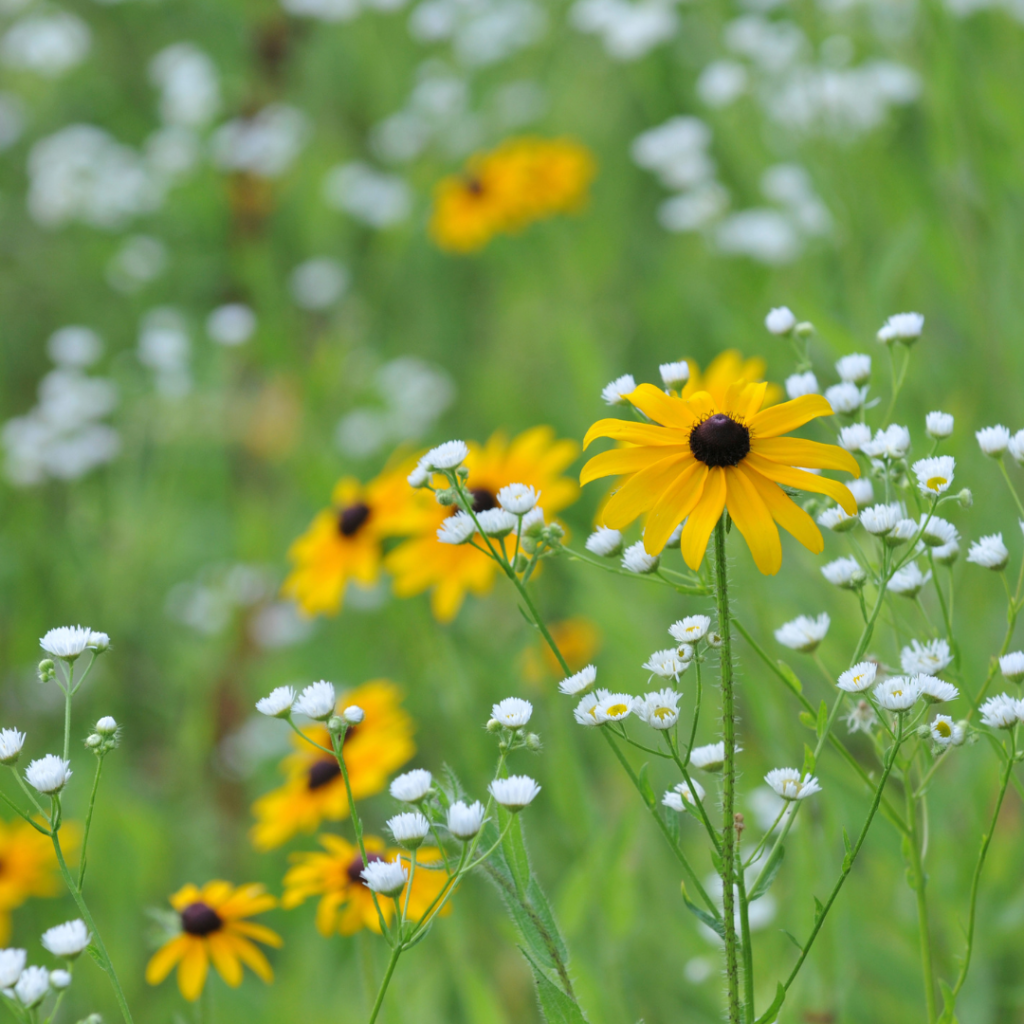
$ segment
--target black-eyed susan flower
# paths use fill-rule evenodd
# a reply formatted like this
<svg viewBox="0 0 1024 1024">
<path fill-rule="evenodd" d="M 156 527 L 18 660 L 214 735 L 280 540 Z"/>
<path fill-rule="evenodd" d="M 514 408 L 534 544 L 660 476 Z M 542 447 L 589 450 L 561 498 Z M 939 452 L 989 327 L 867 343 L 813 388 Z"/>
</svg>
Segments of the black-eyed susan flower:
<svg viewBox="0 0 1024 1024">
<path fill-rule="evenodd" d="M 282 946 L 282 940 L 273 930 L 246 919 L 276 907 L 278 901 L 266 892 L 262 885 L 252 884 L 235 887 L 227 881 L 210 881 L 201 888 L 189 883 L 170 898 L 171 905 L 180 917 L 181 931 L 153 955 L 146 969 L 146 981 L 152 985 L 160 984 L 176 966 L 179 990 L 187 1001 L 196 1001 L 202 993 L 211 963 L 229 986 L 236 987 L 241 984 L 244 964 L 268 984 L 273 980 L 272 968 L 256 942 L 275 947 Z"/>
<path fill-rule="evenodd" d="M 578 445 L 573 441 L 557 439 L 551 427 L 540 426 L 528 430 L 509 442 L 503 433 L 495 433 L 483 447 L 471 442 L 464 464 L 468 471 L 467 485 L 474 497 L 474 511 L 478 513 L 497 508 L 497 494 L 503 487 L 514 483 L 532 487 L 539 495 L 540 505 L 549 516 L 563 509 L 577 498 L 579 491 L 575 482 L 561 474 L 578 455 Z M 420 531 L 397 546 L 385 559 L 385 566 L 394 578 L 394 591 L 400 597 L 411 597 L 430 590 L 432 611 L 439 621 L 448 622 L 454 618 L 468 593 L 483 595 L 491 589 L 498 567 L 494 561 L 467 544 L 439 543 L 437 533 L 450 515 L 459 515 L 453 508 L 434 504 Z"/>
<path fill-rule="evenodd" d="M 256 822 L 250 835 L 257 849 L 266 850 L 278 847 L 300 832 L 313 833 L 324 820 L 340 820 L 349 816 L 350 808 L 340 768 L 334 757 L 295 737 L 296 751 L 282 761 L 281 768 L 286 777 L 285 785 L 260 797 L 253 805 Z M 346 730 L 344 741 L 344 755 L 354 799 L 370 797 L 384 789 L 391 773 L 410 760 L 415 752 L 412 720 L 402 707 L 400 689 L 387 680 L 376 680 L 341 695 L 336 704 L 339 714 L 354 704 L 364 711 L 363 722 Z M 315 724 L 303 732 L 322 747 L 330 748 L 330 736 L 325 726 Z"/>
<path fill-rule="evenodd" d="M 701 391 L 710 393 L 719 407 L 723 405 L 729 388 L 735 383 L 758 383 L 764 380 L 767 362 L 761 357 L 744 358 L 738 350 L 730 349 L 719 352 L 703 372 L 694 359 L 687 360 L 689 367 L 689 376 L 680 394 L 681 399 L 688 400 Z M 782 390 L 775 383 L 768 383 L 762 405 L 772 405 L 782 397 Z"/>
<path fill-rule="evenodd" d="M 365 485 L 353 478 L 343 478 L 334 488 L 331 507 L 318 513 L 307 531 L 292 544 L 289 554 L 293 567 L 283 586 L 283 594 L 294 599 L 306 615 L 335 614 L 341 609 L 346 585 L 350 580 L 363 587 L 373 587 L 380 578 L 384 539 L 415 532 L 432 512 L 430 494 L 410 489 L 406 478 L 416 462 L 411 460 L 399 463 Z"/>
<path fill-rule="evenodd" d="M 12 822 L 0 821 L 0 946 L 6 945 L 11 933 L 11 912 L 33 897 L 54 897 L 59 892 L 56 857 L 51 841 L 26 822 L 20 819 Z M 74 823 L 66 823 L 61 830 L 62 844 L 68 849 L 68 837 L 77 845 L 78 829 Z"/>
<path fill-rule="evenodd" d="M 603 508 L 602 519 L 611 528 L 621 528 L 645 514 L 644 547 L 651 555 L 659 554 L 678 525 L 682 522 L 681 551 L 686 562 L 694 571 L 701 565 L 711 533 L 726 508 L 750 548 L 760 572 L 774 575 L 781 566 L 782 551 L 776 522 L 816 554 L 824 549 L 821 533 L 813 520 L 786 495 L 783 486 L 830 495 L 852 515 L 858 508 L 846 485 L 795 467 L 846 470 L 859 476 L 859 467 L 852 455 L 835 446 L 781 436 L 817 417 L 832 414 L 827 400 L 815 394 L 763 409 L 767 384 L 737 381 L 728 388 L 721 402 L 704 390 L 687 399 L 667 395 L 654 385 L 642 384 L 630 396 L 630 402 L 652 422 L 644 423 L 614 419 L 599 420 L 586 434 L 585 446 L 597 437 L 609 437 L 629 445 L 595 456 L 582 468 L 581 483 L 616 474 L 625 477 Z"/>
<path fill-rule="evenodd" d="M 286 910 L 296 907 L 313 897 L 320 897 L 316 914 L 316 928 L 325 938 L 335 934 L 352 935 L 364 928 L 380 933 L 380 921 L 373 897 L 362 874 L 367 866 L 356 846 L 339 836 L 325 834 L 317 837 L 323 851 L 297 853 L 292 856 L 293 865 L 285 875 L 282 905 Z M 409 895 L 408 918 L 416 922 L 430 906 L 446 884 L 448 876 L 444 871 L 418 868 Z M 365 835 L 364 842 L 368 861 L 374 863 L 392 861 L 402 853 L 398 850 L 386 848 L 382 839 Z M 441 854 L 435 847 L 421 847 L 417 852 L 417 864 L 437 864 Z M 396 910 L 391 900 L 378 899 L 377 904 L 388 925 Z M 446 904 L 443 913 L 450 912 L 450 904 Z"/>
</svg>

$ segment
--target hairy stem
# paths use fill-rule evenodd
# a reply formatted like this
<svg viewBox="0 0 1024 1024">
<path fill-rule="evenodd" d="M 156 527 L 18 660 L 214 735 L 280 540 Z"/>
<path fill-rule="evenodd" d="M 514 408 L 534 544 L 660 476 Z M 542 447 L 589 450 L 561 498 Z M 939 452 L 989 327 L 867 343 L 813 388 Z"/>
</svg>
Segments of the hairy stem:
<svg viewBox="0 0 1024 1024">
<path fill-rule="evenodd" d="M 97 758 L 97 762 L 84 829 L 83 836 L 80 867 L 78 877 L 78 889 L 82 889 L 86 870 L 87 856 L 87 848 L 103 764 L 104 757 L 101 753 Z"/>
<path fill-rule="evenodd" d="M 380 1011 L 384 998 L 392 977 L 398 960 L 402 951 L 402 946 L 397 943 L 393 949 L 373 1007 L 367 1024 L 374 1024 Z"/>
</svg>

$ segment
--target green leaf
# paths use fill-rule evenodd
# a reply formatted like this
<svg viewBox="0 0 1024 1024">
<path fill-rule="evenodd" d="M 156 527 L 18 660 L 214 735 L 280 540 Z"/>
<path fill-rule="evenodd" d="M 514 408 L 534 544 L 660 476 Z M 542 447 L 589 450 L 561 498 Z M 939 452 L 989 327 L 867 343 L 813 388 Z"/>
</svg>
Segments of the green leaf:
<svg viewBox="0 0 1024 1024">
<path fill-rule="evenodd" d="M 845 853 L 842 866 L 842 871 L 844 875 L 849 872 L 855 856 L 853 847 L 846 829 L 843 827 L 843 834 Z"/>
<path fill-rule="evenodd" d="M 791 690 L 798 695 L 802 695 L 803 691 L 800 679 L 788 664 L 778 659 L 776 663 L 780 674 Z"/>
<path fill-rule="evenodd" d="M 816 897 L 814 897 L 815 909 L 815 920 L 817 921 L 821 919 L 825 912 L 824 907 L 820 900 Z"/>
<path fill-rule="evenodd" d="M 649 763 L 644 763 L 640 770 L 638 778 L 640 792 L 644 800 L 648 807 L 653 809 L 657 807 L 657 802 L 655 794 L 649 778 Z"/>
<path fill-rule="evenodd" d="M 798 716 L 801 724 L 810 729 L 816 729 L 816 721 L 813 715 L 807 711 L 801 711 Z"/>
<path fill-rule="evenodd" d="M 709 849 L 709 854 L 716 872 L 720 877 L 723 873 L 723 863 L 721 857 L 713 847 Z"/>
<path fill-rule="evenodd" d="M 829 716 L 829 710 L 826 702 L 822 700 L 819 707 L 817 721 L 816 733 L 819 739 L 824 736 Z"/>
<path fill-rule="evenodd" d="M 528 889 L 531 873 L 529 859 L 522 832 L 521 820 L 518 814 L 512 814 L 504 808 L 499 806 L 498 811 L 498 827 L 505 833 L 502 842 L 502 849 L 519 893 L 524 895 Z"/>
<path fill-rule="evenodd" d="M 801 953 L 803 952 L 803 947 L 799 940 L 790 932 L 785 929 L 780 929 L 780 932 L 788 938 Z"/>
<path fill-rule="evenodd" d="M 529 903 L 547 934 L 545 941 L 554 947 L 561 962 L 567 965 L 569 958 L 568 950 L 556 922 L 553 911 L 547 898 L 536 878 L 531 876 L 527 894 Z"/>
<path fill-rule="evenodd" d="M 813 750 L 805 742 L 805 753 L 802 772 L 805 775 L 814 773 L 816 761 L 816 758 Z"/>
<path fill-rule="evenodd" d="M 948 984 L 940 979 L 939 984 L 940 989 L 943 999 L 943 1010 L 937 1021 L 937 1024 L 957 1024 L 957 1020 L 955 1016 L 955 996 L 952 990 Z"/>
<path fill-rule="evenodd" d="M 521 952 L 532 968 L 542 1014 L 547 1024 L 586 1024 L 587 1019 L 578 1004 L 569 996 L 553 983 L 544 971 L 525 948 L 520 947 Z"/>
<path fill-rule="evenodd" d="M 725 935 L 724 925 L 722 919 L 716 915 L 712 914 L 693 903 L 689 898 L 686 890 L 685 883 L 681 883 L 681 890 L 682 896 L 688 909 L 700 920 L 719 935 L 724 941 Z"/>
<path fill-rule="evenodd" d="M 852 844 L 847 831 L 845 827 L 843 827 L 843 834 L 844 844 L 845 850 L 847 854 L 852 854 L 853 850 Z"/>
<path fill-rule="evenodd" d="M 761 880 L 750 894 L 748 899 L 751 903 L 760 898 L 770 889 L 781 867 L 784 856 L 784 847 L 778 846 L 772 853 L 768 862 L 762 872 Z"/>
<path fill-rule="evenodd" d="M 786 990 L 780 981 L 777 986 L 776 994 L 769 1008 L 757 1019 L 756 1024 L 774 1024 L 778 1013 L 782 1006 L 786 996 Z"/>
</svg>

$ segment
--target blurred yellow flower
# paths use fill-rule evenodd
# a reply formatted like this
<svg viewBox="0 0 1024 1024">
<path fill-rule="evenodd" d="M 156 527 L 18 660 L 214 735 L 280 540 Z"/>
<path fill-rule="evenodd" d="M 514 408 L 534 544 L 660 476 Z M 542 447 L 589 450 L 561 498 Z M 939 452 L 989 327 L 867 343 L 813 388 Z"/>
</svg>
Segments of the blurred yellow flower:
<svg viewBox="0 0 1024 1024">
<path fill-rule="evenodd" d="M 467 485 L 474 495 L 476 512 L 495 507 L 497 492 L 508 483 L 523 483 L 541 492 L 540 503 L 548 518 L 576 500 L 579 490 L 575 482 L 561 474 L 579 454 L 578 444 L 569 440 L 558 440 L 551 427 L 539 426 L 522 433 L 510 443 L 502 433 L 494 434 L 484 447 L 469 442 L 470 454 L 464 462 L 469 471 Z M 410 597 L 430 590 L 433 614 L 441 622 L 451 621 L 459 610 L 467 593 L 485 594 L 492 586 L 497 568 L 496 563 L 470 545 L 452 545 L 438 542 L 436 530 L 453 509 L 435 504 L 418 535 L 403 542 L 387 555 L 384 565 L 394 577 L 394 591 L 400 597 Z"/>
<path fill-rule="evenodd" d="M 257 849 L 265 851 L 281 846 L 299 832 L 312 833 L 325 820 L 340 820 L 347 817 L 350 809 L 343 779 L 336 759 L 295 736 L 296 752 L 282 760 L 281 769 L 287 778 L 285 784 L 257 799 L 252 807 L 256 820 L 250 838 Z M 344 739 L 344 754 L 354 799 L 375 795 L 386 786 L 389 775 L 412 758 L 415 752 L 412 720 L 401 706 L 401 694 L 397 685 L 385 680 L 374 680 L 340 696 L 338 710 L 355 703 L 365 711 L 365 718 L 361 724 L 349 728 Z M 304 730 L 305 735 L 322 746 L 331 747 L 327 728 L 318 724 Z"/>
<path fill-rule="evenodd" d="M 680 397 L 687 401 L 700 391 L 709 392 L 719 408 L 724 405 L 729 387 L 736 382 L 757 383 L 763 381 L 766 371 L 766 361 L 760 357 L 744 358 L 738 350 L 730 349 L 718 353 L 703 373 L 694 359 L 686 359 L 691 375 L 682 390 Z M 776 403 L 784 392 L 778 385 L 770 382 L 767 386 L 763 404 L 767 406 Z"/>
<path fill-rule="evenodd" d="M 651 384 L 641 384 L 627 398 L 651 422 L 605 419 L 594 424 L 585 436 L 585 446 L 598 436 L 629 442 L 631 447 L 614 449 L 594 457 L 582 468 L 581 483 L 614 474 L 625 478 L 603 509 L 603 520 L 609 527 L 620 528 L 647 513 L 643 537 L 647 553 L 660 554 L 674 528 L 684 522 L 680 546 L 685 562 L 695 571 L 701 565 L 710 535 L 725 508 L 748 545 L 760 572 L 771 575 L 781 568 L 782 552 L 776 522 L 816 554 L 824 548 L 821 534 L 811 517 L 794 503 L 779 485 L 831 496 L 851 515 L 857 512 L 857 504 L 845 484 L 795 468 L 842 469 L 859 477 L 858 461 L 840 447 L 781 436 L 818 417 L 833 414 L 829 402 L 819 395 L 810 395 L 762 410 L 767 385 L 737 381 L 729 387 L 721 404 L 707 391 L 697 392 L 688 400 L 669 395 Z"/>
<path fill-rule="evenodd" d="M 499 232 L 514 232 L 537 220 L 583 208 L 595 170 L 593 158 L 586 148 L 570 140 L 524 137 L 507 140 L 491 152 L 473 155 L 462 174 L 447 177 L 438 183 L 430 226 L 431 235 L 441 249 L 465 253 L 480 250 Z"/>
<path fill-rule="evenodd" d="M 146 967 L 146 981 L 152 985 L 160 984 L 176 965 L 179 989 L 186 1000 L 196 1001 L 202 993 L 211 961 L 219 974 L 230 987 L 241 985 L 244 963 L 266 983 L 273 981 L 273 971 L 265 956 L 252 940 L 274 947 L 283 945 L 279 935 L 265 926 L 244 919 L 271 909 L 277 905 L 277 900 L 265 892 L 263 885 L 253 884 L 236 887 L 225 881 L 211 881 L 201 888 L 189 883 L 170 898 L 171 905 L 180 915 L 181 933 L 170 940 L 155 953 Z"/>
<path fill-rule="evenodd" d="M 11 911 L 21 906 L 31 897 L 53 897 L 58 893 L 56 856 L 50 839 L 37 831 L 25 821 L 19 819 L 11 822 L 0 820 L 0 946 L 6 946 L 11 933 Z M 78 826 L 68 823 L 61 827 L 62 846 L 66 849 L 68 834 L 77 846 Z"/>
<path fill-rule="evenodd" d="M 589 619 L 579 616 L 550 624 L 549 630 L 557 646 L 568 663 L 571 672 L 577 672 L 591 662 L 600 647 L 601 635 L 596 625 Z M 554 677 L 560 679 L 564 676 L 563 670 L 546 642 L 538 642 L 525 649 L 522 656 L 522 670 L 525 678 L 529 683 L 540 684 L 545 678 Z"/>
<path fill-rule="evenodd" d="M 380 934 L 380 921 L 370 891 L 359 876 L 365 865 L 358 848 L 339 836 L 322 834 L 317 839 L 326 852 L 305 852 L 291 855 L 294 865 L 285 875 L 282 907 L 291 910 L 315 895 L 320 897 L 316 917 L 317 930 L 326 938 L 336 934 L 349 936 L 366 927 Z M 409 894 L 408 919 L 418 921 L 442 890 L 449 876 L 444 871 L 418 868 Z M 397 849 L 386 849 L 382 839 L 365 835 L 364 840 L 368 860 L 392 859 L 400 855 L 408 864 L 409 854 Z M 434 847 L 421 847 L 417 852 L 417 864 L 435 864 L 441 861 L 440 852 Z M 379 897 L 377 902 L 388 926 L 395 912 L 394 900 Z M 442 915 L 451 911 L 449 902 L 442 910 Z"/>
<path fill-rule="evenodd" d="M 282 593 L 294 599 L 306 614 L 335 614 L 340 610 L 347 581 L 352 580 L 365 587 L 372 587 L 380 577 L 383 538 L 415 532 L 434 509 L 430 494 L 409 487 L 406 477 L 415 464 L 414 460 L 404 460 L 365 485 L 353 478 L 344 478 L 336 485 L 332 497 L 332 507 L 317 514 L 308 530 L 292 544 L 288 555 L 294 566 L 283 586 Z"/>
</svg>

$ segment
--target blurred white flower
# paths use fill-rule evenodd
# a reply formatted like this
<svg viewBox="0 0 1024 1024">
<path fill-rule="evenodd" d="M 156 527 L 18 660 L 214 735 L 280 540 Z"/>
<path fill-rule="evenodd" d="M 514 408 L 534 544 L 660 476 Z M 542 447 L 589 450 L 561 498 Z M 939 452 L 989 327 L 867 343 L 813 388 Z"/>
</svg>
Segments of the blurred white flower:
<svg viewBox="0 0 1024 1024">
<path fill-rule="evenodd" d="M 161 90 L 159 105 L 160 116 L 166 123 L 191 127 L 203 127 L 213 120 L 221 108 L 221 96 L 217 67 L 207 54 L 192 43 L 182 42 L 167 47 L 157 53 L 149 63 L 149 80 Z"/>
<path fill-rule="evenodd" d="M 820 393 L 820 388 L 815 375 L 811 370 L 801 373 L 793 374 L 786 379 L 785 386 L 787 395 L 791 400 L 808 395 Z"/>
<path fill-rule="evenodd" d="M 242 171 L 266 178 L 280 177 L 288 171 L 304 146 L 311 132 L 309 120 L 306 114 L 294 107 L 279 103 L 266 106 L 250 116 L 233 119 L 216 130 L 211 142 L 213 159 L 216 166 L 223 171 Z"/>
<path fill-rule="evenodd" d="M 1009 558 L 1009 553 L 1002 539 L 1002 533 L 982 537 L 977 541 L 972 543 L 966 560 L 985 568 L 998 572 L 1005 567 Z"/>
<path fill-rule="evenodd" d="M 989 456 L 996 457 L 1006 451 L 1010 441 L 1010 432 L 1004 425 L 996 425 L 976 431 L 976 438 L 983 453 Z"/>
<path fill-rule="evenodd" d="M 325 257 L 308 260 L 297 266 L 292 272 L 289 279 L 289 288 L 293 299 L 300 308 L 312 311 L 324 310 L 330 308 L 343 296 L 349 285 L 349 273 L 337 260 Z"/>
<path fill-rule="evenodd" d="M 827 634 L 830 624 L 830 616 L 826 613 L 822 613 L 815 618 L 802 615 L 775 630 L 775 637 L 778 642 L 792 649 L 806 653 L 814 651 Z"/>
<path fill-rule="evenodd" d="M 929 436 L 936 439 L 943 439 L 947 438 L 952 434 L 954 426 L 954 417 L 950 414 L 939 411 L 934 411 L 927 414 L 926 419 L 926 431 Z"/>
<path fill-rule="evenodd" d="M 242 344 L 251 338 L 257 327 L 257 318 L 252 308 L 243 303 L 233 302 L 216 307 L 208 316 L 205 325 L 208 336 L 217 343 L 224 346 L 234 347 Z"/>
<path fill-rule="evenodd" d="M 91 43 L 91 34 L 85 22 L 71 12 L 53 10 L 32 12 L 17 20 L 0 39 L 0 61 L 9 68 L 33 72 L 47 78 L 59 78 L 80 64 L 88 54 Z"/>
<path fill-rule="evenodd" d="M 404 180 L 396 175 L 380 172 L 363 162 L 352 162 L 331 168 L 323 181 L 323 196 L 328 205 L 339 210 L 372 227 L 380 229 L 399 223 L 408 217 L 412 204 L 412 194 Z"/>
</svg>

